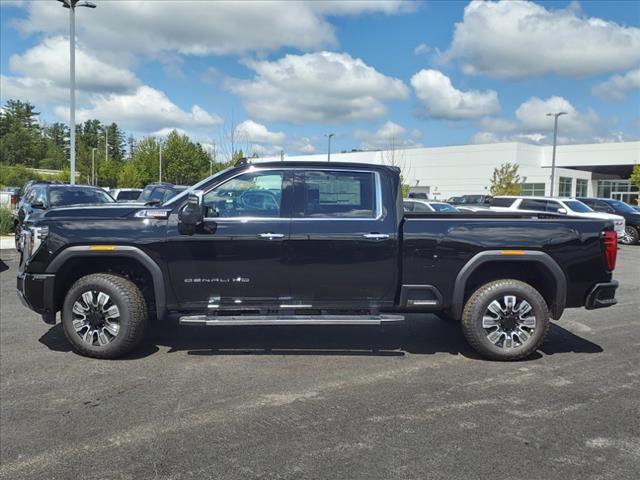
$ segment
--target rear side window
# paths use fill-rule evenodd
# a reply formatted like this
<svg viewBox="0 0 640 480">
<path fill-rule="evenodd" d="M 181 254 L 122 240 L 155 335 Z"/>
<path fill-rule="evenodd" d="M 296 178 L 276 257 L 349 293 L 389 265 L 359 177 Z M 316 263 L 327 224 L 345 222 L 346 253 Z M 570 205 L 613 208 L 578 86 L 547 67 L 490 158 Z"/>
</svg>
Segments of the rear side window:
<svg viewBox="0 0 640 480">
<path fill-rule="evenodd" d="M 492 198 L 490 204 L 491 206 L 500 207 L 509 207 L 515 202 L 515 198 Z"/>
<path fill-rule="evenodd" d="M 312 218 L 374 218 L 376 214 L 376 199 L 375 176 L 373 172 L 327 171 L 311 171 L 302 172 L 302 216 Z"/>
<path fill-rule="evenodd" d="M 542 212 L 547 211 L 548 204 L 549 202 L 545 200 L 524 199 L 521 203 L 518 209 L 525 210 L 541 211 Z"/>
<path fill-rule="evenodd" d="M 136 200 L 140 196 L 140 192 L 135 190 L 133 191 L 120 191 L 117 198 L 119 200 Z"/>
</svg>

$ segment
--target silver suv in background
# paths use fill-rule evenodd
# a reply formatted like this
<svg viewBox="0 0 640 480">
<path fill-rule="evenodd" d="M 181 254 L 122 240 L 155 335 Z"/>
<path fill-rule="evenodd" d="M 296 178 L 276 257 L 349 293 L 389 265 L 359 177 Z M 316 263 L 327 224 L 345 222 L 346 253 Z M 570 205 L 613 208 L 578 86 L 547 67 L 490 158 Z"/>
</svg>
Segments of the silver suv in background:
<svg viewBox="0 0 640 480">
<path fill-rule="evenodd" d="M 593 218 L 614 221 L 614 228 L 619 239 L 625 235 L 625 220 L 622 216 L 606 213 L 596 212 L 585 204 L 574 198 L 564 197 L 562 198 L 540 197 L 502 196 L 498 196 L 491 199 L 490 209 L 498 211 L 512 211 L 547 212 L 586 218 Z"/>
</svg>

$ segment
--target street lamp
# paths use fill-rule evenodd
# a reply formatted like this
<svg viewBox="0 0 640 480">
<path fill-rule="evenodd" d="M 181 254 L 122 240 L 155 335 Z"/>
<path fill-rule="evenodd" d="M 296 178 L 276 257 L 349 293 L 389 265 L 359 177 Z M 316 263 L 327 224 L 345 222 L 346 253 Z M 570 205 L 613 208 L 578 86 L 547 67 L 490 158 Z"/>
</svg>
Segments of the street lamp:
<svg viewBox="0 0 640 480">
<path fill-rule="evenodd" d="M 161 184 L 162 180 L 162 139 L 160 139 L 159 142 L 159 181 Z"/>
<path fill-rule="evenodd" d="M 92 148 L 92 180 L 91 184 L 95 186 L 95 153 L 97 149 L 98 148 Z"/>
<path fill-rule="evenodd" d="M 70 134 L 71 138 L 70 142 L 70 181 L 71 185 L 75 185 L 75 7 L 81 7 L 96 8 L 96 5 L 87 1 L 71 0 L 57 0 L 62 3 L 64 8 L 68 8 L 70 11 L 70 95 Z"/>
<path fill-rule="evenodd" d="M 324 135 L 328 137 L 328 151 L 327 155 L 328 155 L 327 159 L 328 163 L 330 161 L 331 149 L 331 139 L 334 135 L 335 137 L 335 133 L 331 133 L 327 135 Z"/>
<path fill-rule="evenodd" d="M 548 113 L 545 115 L 554 117 L 554 130 L 553 145 L 552 158 L 551 177 L 550 196 L 553 197 L 554 195 L 555 175 L 556 157 L 557 132 L 558 126 L 558 118 L 563 115 L 567 115 L 567 112 L 561 112 L 554 113 Z"/>
</svg>

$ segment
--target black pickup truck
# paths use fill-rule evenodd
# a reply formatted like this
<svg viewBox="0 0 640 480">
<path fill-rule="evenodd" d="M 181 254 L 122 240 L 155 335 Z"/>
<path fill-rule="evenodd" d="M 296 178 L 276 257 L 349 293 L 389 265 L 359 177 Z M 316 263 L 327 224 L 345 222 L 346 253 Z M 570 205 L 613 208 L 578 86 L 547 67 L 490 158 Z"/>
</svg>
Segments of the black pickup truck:
<svg viewBox="0 0 640 480">
<path fill-rule="evenodd" d="M 17 282 L 18 294 L 26 306 L 41 314 L 46 323 L 55 323 L 59 310 L 65 333 L 76 352 L 89 356 L 112 359 L 133 350 L 153 323 L 176 317 L 182 325 L 373 325 L 404 320 L 404 313 L 431 313 L 460 322 L 466 339 L 480 354 L 491 359 L 512 360 L 527 356 L 542 344 L 551 318 L 559 320 L 565 308 L 585 307 L 589 309 L 614 305 L 617 283 L 612 277 L 617 254 L 616 234 L 606 221 L 527 213 L 403 213 L 399 170 L 393 167 L 352 163 L 276 162 L 240 165 L 220 172 L 161 205 L 152 207 L 127 204 L 52 209 L 23 228 L 23 250 Z"/>
</svg>

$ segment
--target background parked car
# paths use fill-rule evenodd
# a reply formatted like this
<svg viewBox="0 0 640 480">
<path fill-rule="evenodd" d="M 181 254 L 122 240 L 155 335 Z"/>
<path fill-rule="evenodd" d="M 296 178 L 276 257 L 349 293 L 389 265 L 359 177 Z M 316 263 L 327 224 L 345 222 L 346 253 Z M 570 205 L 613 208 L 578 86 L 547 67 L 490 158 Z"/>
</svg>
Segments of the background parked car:
<svg viewBox="0 0 640 480">
<path fill-rule="evenodd" d="M 556 213 L 578 217 L 593 218 L 614 221 L 614 228 L 620 240 L 625 234 L 625 221 L 622 216 L 606 213 L 596 212 L 585 204 L 574 198 L 537 197 L 500 196 L 492 199 L 490 208 L 497 211 L 511 211 L 516 210 L 534 212 L 543 212 Z"/>
<path fill-rule="evenodd" d="M 15 235 L 16 249 L 20 250 L 20 246 L 19 242 L 22 225 L 27 217 L 35 213 L 57 207 L 85 204 L 92 204 L 115 203 L 115 200 L 101 188 L 91 186 L 43 183 L 35 183 L 30 185 L 25 194 L 20 200 L 14 226 Z"/>
<path fill-rule="evenodd" d="M 18 196 L 19 188 L 15 187 L 8 187 L 0 190 L 0 208 L 6 208 L 4 209 L 14 210 L 17 206 L 18 200 Z"/>
<path fill-rule="evenodd" d="M 581 201 L 597 212 L 612 213 L 623 217 L 626 223 L 624 236 L 620 239 L 623 244 L 636 244 L 640 243 L 640 212 L 636 210 L 631 206 L 624 202 L 615 199 L 597 198 L 577 198 Z"/>
<path fill-rule="evenodd" d="M 168 183 L 162 183 L 158 182 L 147 185 L 138 198 L 136 202 L 147 204 L 161 204 L 172 198 L 179 193 L 187 189 L 187 186 L 179 185 L 175 185 Z"/>
<path fill-rule="evenodd" d="M 118 202 L 136 202 L 143 190 L 135 188 L 125 188 L 121 189 L 113 189 L 109 190 L 109 194 Z"/>
<path fill-rule="evenodd" d="M 489 206 L 493 196 L 487 195 L 464 195 L 459 197 L 452 197 L 446 202 L 456 206 L 461 205 L 481 205 Z"/>
<path fill-rule="evenodd" d="M 405 198 L 403 201 L 404 212 L 413 212 L 417 213 L 422 212 L 445 212 L 456 213 L 460 211 L 457 208 L 443 202 L 430 201 L 412 198 Z"/>
</svg>

